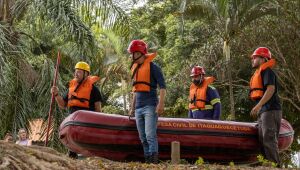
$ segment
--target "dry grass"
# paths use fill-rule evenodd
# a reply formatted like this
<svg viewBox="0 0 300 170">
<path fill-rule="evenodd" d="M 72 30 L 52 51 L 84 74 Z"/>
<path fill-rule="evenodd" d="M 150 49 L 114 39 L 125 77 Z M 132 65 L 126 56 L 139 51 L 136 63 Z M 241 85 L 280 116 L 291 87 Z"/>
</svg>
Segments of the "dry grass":
<svg viewBox="0 0 300 170">
<path fill-rule="evenodd" d="M 58 152 L 50 148 L 38 146 L 25 147 L 10 143 L 7 143 L 3 141 L 0 141 L 0 169 L 35 170 L 64 170 L 68 169 L 75 170 L 94 170 L 98 169 L 113 170 L 130 169 L 137 170 L 147 169 L 164 170 L 193 170 L 197 169 L 210 170 L 250 170 L 254 169 L 259 170 L 274 170 L 279 168 L 266 167 L 264 166 L 251 167 L 247 166 L 239 166 L 235 165 L 229 166 L 210 164 L 197 165 L 189 164 L 179 164 L 173 165 L 167 162 L 162 162 L 156 165 L 152 164 L 146 164 L 138 162 L 127 162 L 129 163 L 111 161 L 103 158 L 95 157 L 87 158 L 79 160 L 70 159 L 64 154 Z"/>
</svg>

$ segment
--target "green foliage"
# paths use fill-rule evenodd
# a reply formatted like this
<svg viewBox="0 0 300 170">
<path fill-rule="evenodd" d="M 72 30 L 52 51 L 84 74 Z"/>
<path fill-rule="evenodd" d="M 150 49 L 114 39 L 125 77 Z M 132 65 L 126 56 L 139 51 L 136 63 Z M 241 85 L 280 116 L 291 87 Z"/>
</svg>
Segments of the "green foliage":
<svg viewBox="0 0 300 170">
<path fill-rule="evenodd" d="M 235 101 L 236 120 L 250 122 L 255 121 L 248 115 L 254 104 L 248 99 L 248 86 L 252 71 L 249 57 L 255 48 L 259 46 L 265 46 L 271 49 L 273 58 L 277 59 L 277 65 L 274 70 L 278 76 L 280 97 L 282 101 L 283 117 L 291 123 L 295 131 L 295 139 L 291 149 L 282 153 L 283 162 L 291 165 L 291 155 L 300 150 L 300 145 L 296 142 L 300 134 L 300 109 L 299 88 L 300 71 L 296 66 L 300 65 L 299 54 L 300 1 L 296 0 L 286 1 L 267 1 L 263 0 L 243 1 L 187 1 L 183 0 L 177 1 L 148 1 L 144 7 L 131 9 L 122 2 L 118 5 L 111 1 L 87 1 L 83 2 L 66 0 L 60 1 L 29 1 L 17 0 L 11 9 L 12 22 L 0 21 L 0 114 L 3 119 L 0 122 L 0 138 L 9 130 L 15 133 L 18 128 L 26 126 L 31 119 L 41 117 L 46 120 L 50 101 L 50 90 L 57 51 L 62 51 L 62 57 L 58 85 L 62 94 L 65 90 L 67 82 L 72 78 L 74 64 L 80 60 L 84 60 L 91 64 L 92 74 L 100 76 L 101 80 L 97 85 L 101 90 L 104 100 L 102 104 L 104 113 L 124 114 L 124 108 L 129 107 L 131 84 L 129 67 L 131 62 L 126 50 L 130 40 L 139 38 L 147 41 L 151 52 L 157 50 L 158 54 L 154 62 L 160 65 L 165 77 L 167 86 L 166 107 L 165 116 L 172 117 L 187 117 L 188 96 L 191 80 L 189 76 L 191 67 L 195 65 L 201 65 L 205 67 L 207 75 L 217 77 L 214 85 L 218 90 L 221 97 L 222 109 L 221 120 L 230 120 L 229 77 L 226 73 L 231 69 L 233 93 Z M 65 117 L 66 112 L 55 107 L 53 128 L 55 133 L 49 145 L 63 150 L 58 138 L 57 129 L 60 123 Z M 223 41 L 230 38 L 231 64 L 223 57 Z M 187 4 L 181 6 L 181 1 Z"/>
<path fill-rule="evenodd" d="M 185 98 L 177 98 L 176 102 L 174 103 L 173 107 L 167 107 L 165 110 L 166 114 L 163 115 L 166 117 L 187 117 L 188 113 L 188 100 Z"/>
<path fill-rule="evenodd" d="M 96 74 L 103 74 L 102 59 L 104 54 L 100 52 L 103 39 L 96 39 L 90 27 L 97 25 L 98 28 L 103 27 L 107 30 L 114 30 L 117 35 L 127 37 L 128 35 L 128 24 L 127 16 L 122 9 L 111 1 L 103 1 L 99 2 L 89 1 L 82 2 L 65 0 L 61 1 L 20 1 L 5 1 L 1 4 L 12 10 L 0 10 L 0 70 L 1 74 L 0 79 L 0 95 L 1 99 L 0 106 L 0 116 L 5 119 L 0 120 L 0 139 L 8 131 L 12 131 L 15 135 L 19 127 L 28 127 L 28 122 L 34 118 L 42 118 L 47 119 L 50 100 L 50 88 L 52 84 L 54 65 L 52 61 L 56 61 L 57 51 L 60 50 L 62 54 L 58 84 L 61 93 L 63 93 L 67 83 L 73 76 L 73 70 L 75 63 L 79 60 L 84 60 L 90 63 L 91 62 Z M 65 117 L 62 111 L 55 107 L 53 114 L 54 117 L 52 127 L 55 134 L 50 142 L 50 146 L 63 150 L 59 141 L 58 134 L 58 129 L 59 125 Z M 99 21 L 100 18 L 102 25 L 94 22 Z M 79 7 L 85 8 L 81 12 Z M 119 46 L 117 51 L 120 52 Z M 100 67 L 101 71 L 97 68 Z"/>
<path fill-rule="evenodd" d="M 263 167 L 264 166 L 276 168 L 277 167 L 277 163 L 275 163 L 271 161 L 264 159 L 264 156 L 260 155 L 258 155 L 257 158 L 259 163 L 261 163 Z"/>
<path fill-rule="evenodd" d="M 229 161 L 229 165 L 232 169 L 235 165 L 233 161 L 232 160 L 230 163 Z"/>
<path fill-rule="evenodd" d="M 201 166 L 202 165 L 205 163 L 203 158 L 202 157 L 198 157 L 198 158 L 195 163 L 195 165 Z"/>
<path fill-rule="evenodd" d="M 180 164 L 189 164 L 189 162 L 188 161 L 184 159 L 180 159 Z"/>
<path fill-rule="evenodd" d="M 111 105 L 106 105 L 108 106 L 105 106 L 102 108 L 102 112 L 112 114 L 122 114 L 120 115 L 124 114 L 124 111 L 119 107 L 118 107 Z"/>
</svg>

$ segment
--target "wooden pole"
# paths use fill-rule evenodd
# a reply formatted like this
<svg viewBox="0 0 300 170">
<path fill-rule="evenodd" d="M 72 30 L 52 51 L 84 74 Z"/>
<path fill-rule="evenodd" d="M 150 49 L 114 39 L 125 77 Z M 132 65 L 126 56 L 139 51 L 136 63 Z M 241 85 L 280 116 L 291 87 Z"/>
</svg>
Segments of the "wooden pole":
<svg viewBox="0 0 300 170">
<path fill-rule="evenodd" d="M 174 164 L 179 164 L 180 162 L 180 142 L 176 141 L 173 141 L 171 144 L 171 163 Z"/>
<path fill-rule="evenodd" d="M 47 146 L 48 142 L 49 133 L 52 122 L 52 108 L 54 101 L 55 97 L 53 93 L 52 93 L 51 97 L 50 108 L 48 114 L 48 118 L 47 131 L 46 135 L 45 146 Z M 57 61 L 56 65 L 55 74 L 54 72 L 53 86 L 56 86 L 57 76 L 58 76 L 58 72 L 60 61 L 60 52 L 58 51 Z"/>
</svg>

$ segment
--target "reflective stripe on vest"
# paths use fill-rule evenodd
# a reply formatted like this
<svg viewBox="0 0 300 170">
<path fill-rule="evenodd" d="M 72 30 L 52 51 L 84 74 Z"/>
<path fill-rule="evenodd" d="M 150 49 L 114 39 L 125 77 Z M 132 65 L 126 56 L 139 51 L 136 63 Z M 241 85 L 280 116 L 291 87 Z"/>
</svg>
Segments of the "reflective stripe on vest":
<svg viewBox="0 0 300 170">
<path fill-rule="evenodd" d="M 193 83 L 191 84 L 190 89 L 189 99 L 190 101 L 189 105 L 189 109 L 203 109 L 205 108 L 206 98 L 206 94 L 209 83 L 210 85 L 215 79 L 212 77 L 205 77 L 203 81 L 203 82 L 200 87 L 196 85 Z"/>
<path fill-rule="evenodd" d="M 150 64 L 155 57 L 156 57 L 157 53 L 149 53 L 151 54 L 146 54 L 146 57 L 143 64 L 139 65 L 136 63 L 134 63 L 131 69 L 133 80 L 132 86 L 133 85 L 132 91 L 135 92 L 149 92 L 150 90 Z"/>
<path fill-rule="evenodd" d="M 268 68 L 270 68 L 274 67 L 275 63 L 275 60 L 273 59 L 271 59 L 260 66 L 255 72 L 251 78 L 250 83 L 250 93 L 249 95 L 250 99 L 255 100 L 262 98 L 262 97 L 264 94 L 263 88 L 263 84 L 261 74 L 261 72 Z"/>
<path fill-rule="evenodd" d="M 89 104 L 90 98 L 91 93 L 93 84 L 99 80 L 100 78 L 97 76 L 88 76 L 81 84 L 77 84 L 79 83 L 74 79 L 72 79 L 69 83 L 68 103 L 67 105 L 68 107 L 72 107 L 77 106 L 75 107 L 89 108 Z M 80 87 L 77 87 L 78 86 Z"/>
<path fill-rule="evenodd" d="M 213 108 L 213 106 L 211 105 L 205 105 L 205 107 L 203 108 L 197 108 L 191 109 L 192 111 L 203 110 L 212 110 Z"/>
<path fill-rule="evenodd" d="M 221 103 L 220 98 L 216 98 L 210 101 L 211 106 L 212 105 L 215 105 L 217 103 Z"/>
</svg>

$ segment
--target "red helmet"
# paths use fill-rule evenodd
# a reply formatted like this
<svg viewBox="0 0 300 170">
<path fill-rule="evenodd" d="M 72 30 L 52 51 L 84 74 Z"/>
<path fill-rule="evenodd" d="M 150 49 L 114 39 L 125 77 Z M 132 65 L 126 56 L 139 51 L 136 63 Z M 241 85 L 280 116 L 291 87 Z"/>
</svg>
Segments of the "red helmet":
<svg viewBox="0 0 300 170">
<path fill-rule="evenodd" d="M 264 47 L 260 47 L 256 49 L 251 56 L 251 58 L 254 56 L 260 56 L 265 58 L 269 60 L 270 58 L 271 60 L 271 53 L 268 48 Z"/>
<path fill-rule="evenodd" d="M 199 66 L 194 66 L 191 71 L 191 75 L 189 76 L 193 76 L 202 75 L 200 74 L 204 75 L 205 73 L 205 71 L 203 67 Z"/>
<path fill-rule="evenodd" d="M 129 54 L 130 53 L 131 54 L 138 51 L 139 52 L 141 52 L 143 54 L 147 54 L 147 44 L 142 40 L 135 40 L 131 41 L 131 42 L 127 50 Z"/>
</svg>

